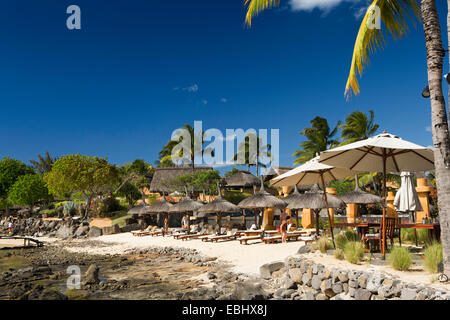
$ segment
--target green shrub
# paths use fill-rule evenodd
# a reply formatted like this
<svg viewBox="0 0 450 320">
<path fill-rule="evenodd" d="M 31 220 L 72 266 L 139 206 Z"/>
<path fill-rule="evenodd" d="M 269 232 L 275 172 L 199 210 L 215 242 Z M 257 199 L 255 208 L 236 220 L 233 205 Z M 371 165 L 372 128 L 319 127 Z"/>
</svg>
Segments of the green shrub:
<svg viewBox="0 0 450 320">
<path fill-rule="evenodd" d="M 339 260 L 343 260 L 344 258 L 344 253 L 343 249 L 339 248 L 337 248 L 334 253 L 334 257 Z"/>
<path fill-rule="evenodd" d="M 425 270 L 431 273 L 436 273 L 439 271 L 438 268 L 438 264 L 442 262 L 443 262 L 443 253 L 442 244 L 435 242 L 434 242 L 425 249 L 424 254 L 424 266 Z"/>
<path fill-rule="evenodd" d="M 349 241 L 345 244 L 344 251 L 344 256 L 347 261 L 351 263 L 356 264 L 361 261 L 364 255 L 364 247 L 362 243 L 358 241 Z"/>
<path fill-rule="evenodd" d="M 68 201 L 63 204 L 63 213 L 66 215 L 73 215 L 77 213 L 77 211 L 79 204 L 71 201 Z"/>
<path fill-rule="evenodd" d="M 394 269 L 404 271 L 408 270 L 412 262 L 412 260 L 411 255 L 407 247 L 394 246 L 392 249 L 389 257 L 389 261 L 391 265 Z"/>
<path fill-rule="evenodd" d="M 42 215 L 46 214 L 48 218 L 49 217 L 54 217 L 58 215 L 58 210 L 56 209 L 43 209 L 45 210 L 41 210 L 40 213 Z"/>
<path fill-rule="evenodd" d="M 122 210 L 123 209 L 119 202 L 116 198 L 112 197 L 107 197 L 100 202 L 98 208 L 99 213 L 108 213 Z"/>
<path fill-rule="evenodd" d="M 406 242 L 415 243 L 415 233 L 415 229 L 409 228 L 405 229 L 401 229 L 401 238 L 403 242 Z M 420 230 L 416 230 L 417 232 L 417 239 L 418 243 L 427 244 L 429 241 L 428 234 L 428 230 L 426 229 L 418 229 Z"/>
<path fill-rule="evenodd" d="M 336 235 L 335 235 L 334 239 L 335 239 L 336 248 L 339 249 L 343 250 L 345 246 L 345 245 L 348 241 L 348 239 L 346 237 L 344 232 L 341 232 Z"/>
<path fill-rule="evenodd" d="M 348 241 L 358 241 L 358 235 L 356 231 L 350 230 L 346 230 L 345 232 L 344 230 L 345 237 L 346 237 Z"/>
<path fill-rule="evenodd" d="M 321 253 L 326 253 L 329 248 L 330 250 L 333 246 L 332 244 L 326 236 L 323 236 L 316 240 L 317 246 Z"/>
</svg>

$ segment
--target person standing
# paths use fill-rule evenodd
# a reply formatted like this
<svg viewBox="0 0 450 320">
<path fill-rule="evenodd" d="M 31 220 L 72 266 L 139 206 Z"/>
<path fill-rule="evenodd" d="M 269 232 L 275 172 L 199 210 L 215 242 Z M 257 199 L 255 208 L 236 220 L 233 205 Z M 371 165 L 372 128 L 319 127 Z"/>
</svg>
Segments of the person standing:
<svg viewBox="0 0 450 320">
<path fill-rule="evenodd" d="M 13 225 L 11 221 L 10 223 L 9 221 L 8 228 L 10 235 L 12 233 L 12 229 Z"/>
<path fill-rule="evenodd" d="M 282 235 L 282 242 L 285 243 L 287 242 L 287 226 L 288 224 L 287 219 L 283 219 L 280 225 L 280 232 Z"/>
</svg>

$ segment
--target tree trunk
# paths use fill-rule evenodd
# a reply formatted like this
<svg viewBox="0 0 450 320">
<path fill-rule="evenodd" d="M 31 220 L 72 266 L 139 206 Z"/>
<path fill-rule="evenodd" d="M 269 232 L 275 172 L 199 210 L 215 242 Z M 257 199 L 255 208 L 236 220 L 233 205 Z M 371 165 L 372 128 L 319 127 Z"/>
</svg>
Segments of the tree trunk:
<svg viewBox="0 0 450 320">
<path fill-rule="evenodd" d="M 442 85 L 443 59 L 445 52 L 442 45 L 442 39 L 438 15 L 434 0 L 421 0 L 421 9 L 427 54 L 427 61 L 428 81 L 430 92 L 432 127 L 434 150 L 434 158 L 439 212 L 441 227 L 441 239 L 443 248 L 444 262 L 444 272 L 450 277 L 450 182 L 449 151 L 450 141 L 445 102 L 443 95 Z"/>
<path fill-rule="evenodd" d="M 257 160 L 255 165 L 256 169 L 256 175 L 258 178 L 258 162 Z"/>
<path fill-rule="evenodd" d="M 8 218 L 10 212 L 9 209 L 8 201 L 8 197 L 6 197 L 5 200 L 5 214 Z"/>
<path fill-rule="evenodd" d="M 86 220 L 88 218 L 89 210 L 92 199 L 92 197 L 88 197 L 87 200 L 87 205 L 86 205 L 84 217 L 83 216 L 82 221 Z"/>
</svg>

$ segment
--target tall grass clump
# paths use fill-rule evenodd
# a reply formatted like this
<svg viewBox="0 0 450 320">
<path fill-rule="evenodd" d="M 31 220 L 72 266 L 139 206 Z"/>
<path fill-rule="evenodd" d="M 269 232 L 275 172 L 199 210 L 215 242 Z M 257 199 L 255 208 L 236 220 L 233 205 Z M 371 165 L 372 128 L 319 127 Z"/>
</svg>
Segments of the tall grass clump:
<svg viewBox="0 0 450 320">
<path fill-rule="evenodd" d="M 434 242 L 426 248 L 424 252 L 424 266 L 425 270 L 431 273 L 435 273 L 439 272 L 438 268 L 438 264 L 442 262 L 443 262 L 443 253 L 442 244 L 437 242 Z"/>
<path fill-rule="evenodd" d="M 358 235 L 356 231 L 350 230 L 346 230 L 344 233 L 346 238 L 347 238 L 348 241 L 358 241 Z"/>
<path fill-rule="evenodd" d="M 396 246 L 392 248 L 389 258 L 389 261 L 391 265 L 394 269 L 404 271 L 408 270 L 412 262 L 411 253 L 410 255 L 409 249 L 405 247 Z"/>
<path fill-rule="evenodd" d="M 339 249 L 343 250 L 345 246 L 345 245 L 348 241 L 347 237 L 346 237 L 344 232 L 341 232 L 336 235 L 335 234 L 334 241 L 335 239 L 336 248 Z"/>
<path fill-rule="evenodd" d="M 326 236 L 322 236 L 316 241 L 318 249 L 319 249 L 321 253 L 326 253 L 329 248 L 330 250 L 333 246 L 332 244 Z"/>
<path fill-rule="evenodd" d="M 345 256 L 344 257 L 344 253 L 343 249 L 339 248 L 336 248 L 335 252 L 334 253 L 334 257 L 339 260 L 343 260 Z"/>
<path fill-rule="evenodd" d="M 351 263 L 356 264 L 361 261 L 364 255 L 364 247 L 362 243 L 358 241 L 349 241 L 345 244 L 344 251 L 344 256 L 347 261 Z"/>
<path fill-rule="evenodd" d="M 408 229 L 402 229 L 401 232 L 401 238 L 403 242 L 415 243 L 415 233 L 414 229 L 410 228 Z M 418 243 L 423 243 L 427 244 L 429 241 L 428 234 L 428 230 L 426 229 L 420 229 L 415 231 L 417 231 L 417 239 Z"/>
</svg>

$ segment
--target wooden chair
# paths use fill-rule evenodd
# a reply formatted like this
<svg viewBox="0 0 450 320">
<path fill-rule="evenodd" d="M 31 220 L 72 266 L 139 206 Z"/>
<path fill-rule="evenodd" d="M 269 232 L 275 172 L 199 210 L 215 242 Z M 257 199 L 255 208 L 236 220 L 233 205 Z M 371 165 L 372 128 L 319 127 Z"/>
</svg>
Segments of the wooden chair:
<svg viewBox="0 0 450 320">
<path fill-rule="evenodd" d="M 362 240 L 365 245 L 373 243 L 376 243 L 376 246 L 369 247 L 369 251 L 373 252 L 372 248 L 380 252 L 382 247 L 383 220 L 380 220 L 380 227 L 377 233 L 366 233 L 362 235 Z M 396 224 L 398 227 L 398 218 L 390 218 L 386 217 L 385 220 L 386 226 L 385 230 L 386 234 L 386 239 L 391 239 L 391 246 L 393 246 L 393 240 L 395 236 Z"/>
</svg>

